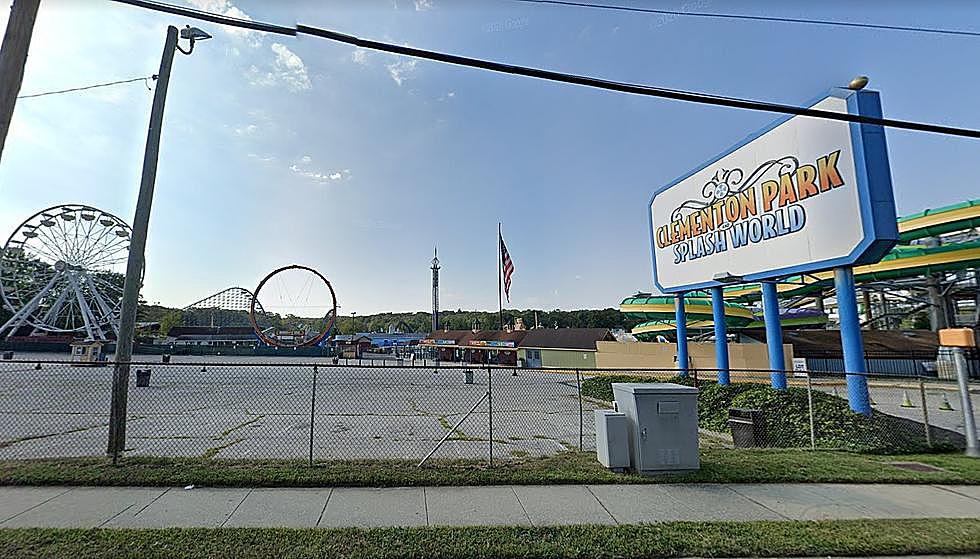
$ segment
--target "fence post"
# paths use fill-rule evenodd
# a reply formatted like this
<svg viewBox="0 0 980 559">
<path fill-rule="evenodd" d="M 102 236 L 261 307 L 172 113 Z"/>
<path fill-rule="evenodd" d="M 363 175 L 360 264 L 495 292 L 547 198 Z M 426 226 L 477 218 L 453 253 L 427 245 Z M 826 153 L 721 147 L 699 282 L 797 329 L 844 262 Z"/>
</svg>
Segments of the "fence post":
<svg viewBox="0 0 980 559">
<path fill-rule="evenodd" d="M 314 364 L 313 369 L 312 394 L 311 399 L 310 421 L 309 440 L 309 466 L 313 467 L 313 455 L 314 435 L 315 413 L 316 389 L 318 368 Z"/>
<path fill-rule="evenodd" d="M 926 400 L 926 395 L 923 378 L 919 376 L 919 388 L 925 432 L 926 443 L 928 447 L 932 447 L 931 436 L 931 430 L 929 422 L 928 411 Z"/>
<path fill-rule="evenodd" d="M 488 428 L 489 432 L 488 443 L 488 466 L 493 467 L 493 407 L 492 384 L 492 369 L 487 367 L 488 382 L 487 384 L 488 406 Z"/>
<path fill-rule="evenodd" d="M 806 373 L 809 416 L 810 428 L 811 450 L 816 450 L 815 418 L 815 413 L 813 399 L 813 392 L 811 374 L 807 371 Z"/>
<path fill-rule="evenodd" d="M 579 450 L 584 452 L 584 411 L 581 378 L 580 370 L 576 369 L 576 375 L 578 395 L 579 411 Z"/>
</svg>

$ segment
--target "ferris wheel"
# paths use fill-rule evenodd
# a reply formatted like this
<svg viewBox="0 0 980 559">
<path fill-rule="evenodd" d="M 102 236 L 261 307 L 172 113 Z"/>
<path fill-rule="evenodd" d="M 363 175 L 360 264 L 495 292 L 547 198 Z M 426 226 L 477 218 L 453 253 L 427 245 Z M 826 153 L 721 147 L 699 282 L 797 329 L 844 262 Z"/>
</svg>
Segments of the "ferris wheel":
<svg viewBox="0 0 980 559">
<path fill-rule="evenodd" d="M 118 334 L 120 308 L 131 233 L 129 225 L 114 215 L 86 205 L 68 204 L 45 209 L 28 218 L 13 232 L 0 253 L 0 293 L 4 305 L 14 314 L 0 329 L 0 336 L 11 337 L 24 326 L 32 327 L 32 334 L 43 333 L 81 335 L 90 340 L 106 340 L 109 333 Z"/>
</svg>

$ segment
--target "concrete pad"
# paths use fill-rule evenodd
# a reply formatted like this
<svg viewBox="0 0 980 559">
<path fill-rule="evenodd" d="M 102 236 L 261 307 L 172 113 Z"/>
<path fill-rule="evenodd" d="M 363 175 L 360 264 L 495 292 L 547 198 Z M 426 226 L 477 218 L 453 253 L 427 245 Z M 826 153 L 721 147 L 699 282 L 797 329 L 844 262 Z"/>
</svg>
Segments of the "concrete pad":
<svg viewBox="0 0 980 559">
<path fill-rule="evenodd" d="M 164 493 L 166 488 L 113 487 L 102 488 L 91 487 L 82 487 L 73 489 L 3 523 L 4 528 L 25 527 L 94 528 L 129 510 L 139 510 Z"/>
<path fill-rule="evenodd" d="M 69 491 L 69 487 L 0 487 L 0 524 L 28 510 Z"/>
<path fill-rule="evenodd" d="M 425 490 L 421 488 L 335 488 L 332 493 L 317 527 L 358 527 L 425 526 L 427 522 L 425 507 Z"/>
<path fill-rule="evenodd" d="M 589 488 L 603 506 L 610 512 L 617 522 L 624 524 L 633 523 L 643 523 L 686 520 L 690 519 L 691 511 L 680 503 L 671 497 L 666 485 L 590 485 Z"/>
<path fill-rule="evenodd" d="M 105 527 L 151 528 L 178 527 L 218 527 L 225 522 L 248 494 L 250 489 L 214 488 L 206 488 L 187 490 L 180 488 L 171 488 L 158 499 L 142 510 L 129 510 L 107 523 Z"/>
<path fill-rule="evenodd" d="M 664 486 L 669 496 L 690 511 L 687 518 L 699 521 L 716 521 L 729 520 L 744 521 L 767 520 L 786 520 L 783 516 L 774 511 L 739 494 L 726 485 L 714 484 L 707 484 L 677 485 L 669 484 Z"/>
<path fill-rule="evenodd" d="M 448 487 L 434 487 L 425 489 L 429 526 L 444 525 L 455 526 L 490 525 L 530 525 L 530 521 L 512 487 L 472 487 L 468 488 Z"/>
<path fill-rule="evenodd" d="M 961 485 L 939 485 L 939 487 L 945 490 L 954 492 L 961 495 L 980 501 L 980 486 L 976 485 L 969 486 Z"/>
<path fill-rule="evenodd" d="M 515 486 L 513 489 L 524 508 L 532 524 L 536 526 L 587 524 L 616 524 L 615 520 L 603 507 L 586 486 Z"/>
<path fill-rule="evenodd" d="M 308 528 L 315 527 L 331 493 L 331 489 L 305 489 L 269 488 L 252 490 L 223 525 L 225 527 L 285 527 Z"/>
</svg>

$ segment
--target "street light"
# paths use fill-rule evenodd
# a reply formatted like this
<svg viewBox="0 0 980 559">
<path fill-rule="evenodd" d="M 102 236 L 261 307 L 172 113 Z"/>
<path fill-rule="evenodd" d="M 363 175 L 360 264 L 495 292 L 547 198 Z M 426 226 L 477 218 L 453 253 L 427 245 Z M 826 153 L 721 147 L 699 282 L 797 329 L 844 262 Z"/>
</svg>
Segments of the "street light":
<svg viewBox="0 0 980 559">
<path fill-rule="evenodd" d="M 118 455 L 125 447 L 125 432 L 128 386 L 139 294 L 143 275 L 145 246 L 155 183 L 164 108 L 175 50 L 187 55 L 192 52 L 195 41 L 209 39 L 210 35 L 199 29 L 188 26 L 179 33 L 181 37 L 190 41 L 190 48 L 186 51 L 178 46 L 178 29 L 173 26 L 168 26 L 151 112 L 143 164 L 140 188 L 134 217 L 120 313 L 120 323 L 116 344 L 109 427 L 108 453 L 112 454 L 113 464 L 117 461 Z"/>
<path fill-rule="evenodd" d="M 185 39 L 189 39 L 190 43 L 190 47 L 186 52 L 178 45 L 175 46 L 179 51 L 186 55 L 190 55 L 192 52 L 194 47 L 195 41 L 211 39 L 213 37 L 206 32 L 198 28 L 187 25 L 184 29 L 180 30 L 180 38 Z"/>
</svg>

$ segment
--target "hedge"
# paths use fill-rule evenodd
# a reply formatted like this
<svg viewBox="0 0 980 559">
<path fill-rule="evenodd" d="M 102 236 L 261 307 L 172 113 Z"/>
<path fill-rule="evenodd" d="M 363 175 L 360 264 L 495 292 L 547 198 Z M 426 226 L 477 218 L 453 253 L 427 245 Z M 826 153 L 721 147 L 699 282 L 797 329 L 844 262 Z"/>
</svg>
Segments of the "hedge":
<svg viewBox="0 0 980 559">
<path fill-rule="evenodd" d="M 909 453 L 950 449 L 960 445 L 955 433 L 934 428 L 932 447 L 926 444 L 923 425 L 918 422 L 900 418 L 876 411 L 869 417 L 851 411 L 847 401 L 840 397 L 815 390 L 812 394 L 815 418 L 816 447 L 821 448 L 847 450 L 871 453 Z M 728 411 L 732 407 L 762 410 L 765 416 L 766 429 L 765 446 L 789 448 L 811 447 L 809 407 L 806 389 L 792 387 L 785 390 L 776 390 L 765 384 L 745 383 L 722 385 L 709 381 L 700 381 L 698 385 L 699 427 L 718 432 L 729 432 Z M 634 382 L 651 382 L 651 377 L 632 375 L 613 375 L 585 379 L 582 384 L 582 395 L 605 401 L 613 401 L 611 383 Z M 689 385 L 695 384 L 690 377 L 676 377 L 668 381 Z"/>
</svg>

